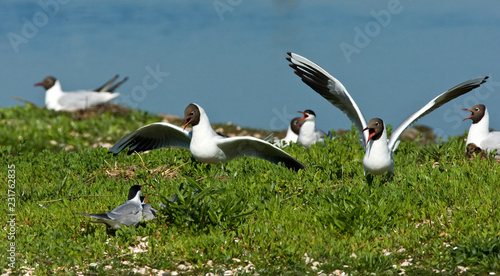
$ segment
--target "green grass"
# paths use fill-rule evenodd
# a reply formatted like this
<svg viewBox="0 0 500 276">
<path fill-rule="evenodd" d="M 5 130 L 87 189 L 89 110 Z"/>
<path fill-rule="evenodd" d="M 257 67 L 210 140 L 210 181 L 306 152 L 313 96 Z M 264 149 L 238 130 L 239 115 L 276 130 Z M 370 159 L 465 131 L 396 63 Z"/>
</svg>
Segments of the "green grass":
<svg viewBox="0 0 500 276">
<path fill-rule="evenodd" d="M 465 158 L 463 138 L 449 137 L 448 142 L 423 147 L 411 142 L 402 142 L 395 154 L 395 176 L 391 182 L 384 177 L 374 177 L 370 185 L 363 173 L 363 151 L 354 130 L 349 131 L 341 138 L 327 142 L 325 148 L 315 145 L 308 151 L 295 144 L 285 150 L 308 166 L 306 170 L 295 172 L 262 160 L 245 157 L 228 162 L 223 166 L 202 164 L 193 160 L 187 149 L 162 149 L 139 155 L 110 155 L 99 145 L 114 142 L 127 133 L 145 124 L 160 121 L 155 115 L 133 110 L 125 114 L 101 113 L 84 120 L 72 113 L 57 113 L 29 106 L 0 109 L 1 128 L 0 153 L 2 162 L 0 194 L 5 205 L 0 210 L 1 228 L 8 229 L 8 165 L 15 165 L 16 269 L 22 267 L 35 268 L 35 274 L 83 272 L 101 274 L 111 271 L 124 274 L 133 274 L 133 268 L 144 268 L 193 274 L 216 273 L 222 275 L 226 270 L 237 269 L 239 273 L 267 275 L 332 273 L 342 271 L 354 275 L 379 274 L 397 274 L 403 270 L 409 275 L 433 274 L 456 275 L 466 266 L 469 275 L 484 274 L 500 270 L 499 164 L 494 160 L 469 160 Z M 168 204 L 155 221 L 113 231 L 73 212 L 105 212 L 125 201 L 129 187 L 135 184 L 146 184 L 144 189 L 155 209 L 160 201 Z M 9 248 L 8 231 L 0 231 L 0 268 L 8 268 L 7 252 Z M 166 203 L 175 192 L 180 196 L 176 203 Z M 137 247 L 148 251 L 134 253 L 128 247 Z"/>
</svg>

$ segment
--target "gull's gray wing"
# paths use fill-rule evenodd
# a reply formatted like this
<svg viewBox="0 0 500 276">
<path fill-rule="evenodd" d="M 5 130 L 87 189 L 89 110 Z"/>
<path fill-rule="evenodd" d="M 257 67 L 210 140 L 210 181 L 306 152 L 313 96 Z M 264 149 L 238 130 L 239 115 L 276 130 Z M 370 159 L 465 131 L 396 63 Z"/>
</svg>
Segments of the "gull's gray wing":
<svg viewBox="0 0 500 276">
<path fill-rule="evenodd" d="M 94 91 L 97 92 L 113 92 L 122 84 L 129 79 L 126 76 L 124 79 L 113 85 L 114 82 L 118 79 L 119 75 L 115 75 L 115 76 L 103 85 L 100 87 L 95 89 Z"/>
<path fill-rule="evenodd" d="M 107 91 L 108 88 L 113 84 L 116 79 L 118 79 L 119 75 L 115 75 L 115 76 L 103 85 L 100 87 L 93 90 L 93 91 L 98 92 L 103 92 Z"/>
<path fill-rule="evenodd" d="M 106 92 L 113 92 L 122 84 L 129 79 L 127 78 L 129 77 L 125 77 L 125 78 L 109 88 L 110 89 Z"/>
</svg>

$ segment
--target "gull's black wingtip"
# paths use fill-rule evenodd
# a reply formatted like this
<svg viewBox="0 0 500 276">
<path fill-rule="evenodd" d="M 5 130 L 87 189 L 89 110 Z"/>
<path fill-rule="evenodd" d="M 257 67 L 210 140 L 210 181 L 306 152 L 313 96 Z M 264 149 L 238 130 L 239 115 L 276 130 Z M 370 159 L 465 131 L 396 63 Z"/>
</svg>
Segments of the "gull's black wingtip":
<svg viewBox="0 0 500 276">
<path fill-rule="evenodd" d="M 307 167 L 303 164 L 301 163 L 299 167 L 298 165 L 295 169 L 295 171 L 298 171 L 302 169 L 303 170 L 305 170 Z"/>
<path fill-rule="evenodd" d="M 306 165 L 305 165 L 299 161 L 297 160 L 294 161 L 296 162 L 285 164 L 286 166 L 287 167 L 294 170 L 295 171 L 299 171 L 301 169 L 306 169 Z"/>
<path fill-rule="evenodd" d="M 303 79 L 303 74 L 296 69 L 297 68 L 291 67 L 295 69 L 294 73 L 302 79 Z"/>
<path fill-rule="evenodd" d="M 291 52 L 287 52 L 287 55 L 291 57 L 292 55 L 292 53 Z"/>
<path fill-rule="evenodd" d="M 113 157 L 119 154 L 121 151 L 119 151 L 115 149 L 114 148 L 113 146 L 111 149 L 109 149 L 107 153 L 109 154 L 113 154 Z"/>
</svg>

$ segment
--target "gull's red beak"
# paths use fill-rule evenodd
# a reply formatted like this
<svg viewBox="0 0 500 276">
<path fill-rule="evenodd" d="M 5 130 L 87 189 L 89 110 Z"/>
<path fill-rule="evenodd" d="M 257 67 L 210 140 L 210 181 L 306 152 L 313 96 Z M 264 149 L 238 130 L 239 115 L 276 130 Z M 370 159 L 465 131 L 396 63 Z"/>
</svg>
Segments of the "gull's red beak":
<svg viewBox="0 0 500 276">
<path fill-rule="evenodd" d="M 190 122 L 191 122 L 192 118 L 190 117 L 186 118 L 185 118 L 181 121 L 181 125 L 183 125 L 183 130 L 185 130 L 185 129 Z"/>
<path fill-rule="evenodd" d="M 474 112 L 469 109 L 462 109 L 463 111 L 467 111 L 471 112 L 471 115 L 463 119 L 463 121 L 468 120 L 466 119 L 471 119 L 471 118 L 474 114 Z"/>
<path fill-rule="evenodd" d="M 375 134 L 375 130 L 374 128 L 370 128 L 367 127 L 361 131 L 363 132 L 367 130 L 369 131 L 369 135 L 367 140 L 366 143 L 367 145 L 368 143 Z"/>
</svg>

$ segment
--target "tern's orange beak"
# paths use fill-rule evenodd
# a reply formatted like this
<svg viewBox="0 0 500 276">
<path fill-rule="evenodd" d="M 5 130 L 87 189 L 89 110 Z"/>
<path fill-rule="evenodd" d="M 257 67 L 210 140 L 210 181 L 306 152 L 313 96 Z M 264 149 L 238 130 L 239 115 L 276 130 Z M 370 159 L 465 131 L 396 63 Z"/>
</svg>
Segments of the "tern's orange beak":
<svg viewBox="0 0 500 276">
<path fill-rule="evenodd" d="M 308 117 L 307 113 L 306 113 L 302 111 L 297 111 L 300 113 L 304 115 L 305 116 L 301 118 L 298 120 L 303 120 L 307 118 L 308 118 Z"/>
</svg>

